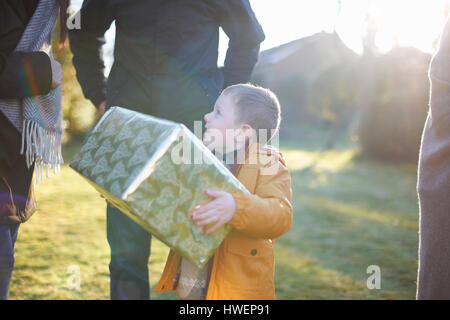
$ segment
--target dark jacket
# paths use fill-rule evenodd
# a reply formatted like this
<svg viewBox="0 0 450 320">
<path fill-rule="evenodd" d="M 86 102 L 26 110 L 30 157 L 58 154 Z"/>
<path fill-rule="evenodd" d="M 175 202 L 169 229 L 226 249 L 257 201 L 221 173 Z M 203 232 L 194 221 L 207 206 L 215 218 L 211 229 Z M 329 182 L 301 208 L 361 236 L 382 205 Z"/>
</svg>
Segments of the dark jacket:
<svg viewBox="0 0 450 320">
<path fill-rule="evenodd" d="M 52 79 L 50 60 L 46 53 L 40 52 L 13 52 L 18 43 L 25 28 L 37 5 L 38 0 L 0 0 L 0 99 L 18 99 L 31 96 L 30 83 L 37 94 L 45 94 L 50 91 Z M 33 167 L 28 168 L 24 156 L 20 154 L 21 134 L 0 111 L 0 224 L 12 224 L 24 222 L 34 213 L 36 206 L 34 199 L 32 183 Z"/>
<path fill-rule="evenodd" d="M 84 95 L 97 106 L 105 100 L 108 107 L 116 105 L 133 109 L 141 112 L 184 123 L 192 129 L 193 120 L 202 120 L 204 114 L 210 110 L 224 86 L 248 81 L 258 58 L 260 44 L 264 39 L 264 34 L 247 0 L 85 0 L 80 12 L 81 29 L 69 31 L 70 46 L 74 55 L 73 61 Z M 104 41 L 104 34 L 114 19 L 116 24 L 116 33 L 114 53 L 114 62 L 107 82 L 103 74 L 104 66 L 100 48 Z M 224 68 L 217 68 L 219 29 L 220 25 L 230 39 Z"/>
</svg>

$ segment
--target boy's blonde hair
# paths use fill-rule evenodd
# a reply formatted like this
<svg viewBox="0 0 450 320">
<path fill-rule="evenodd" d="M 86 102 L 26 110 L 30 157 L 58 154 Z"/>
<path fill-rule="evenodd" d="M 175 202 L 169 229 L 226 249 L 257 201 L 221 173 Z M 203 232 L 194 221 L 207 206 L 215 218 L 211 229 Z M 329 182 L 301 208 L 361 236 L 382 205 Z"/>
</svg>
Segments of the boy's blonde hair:
<svg viewBox="0 0 450 320">
<path fill-rule="evenodd" d="M 261 141 L 260 132 L 261 129 L 265 129 L 267 133 L 266 142 L 268 142 L 279 129 L 281 118 L 281 113 L 280 104 L 277 97 L 271 90 L 248 83 L 246 84 L 238 84 L 229 86 L 223 90 L 223 94 L 231 94 L 233 95 L 232 99 L 235 106 L 235 121 L 238 121 L 242 123 L 247 123 L 256 131 L 258 141 Z"/>
</svg>

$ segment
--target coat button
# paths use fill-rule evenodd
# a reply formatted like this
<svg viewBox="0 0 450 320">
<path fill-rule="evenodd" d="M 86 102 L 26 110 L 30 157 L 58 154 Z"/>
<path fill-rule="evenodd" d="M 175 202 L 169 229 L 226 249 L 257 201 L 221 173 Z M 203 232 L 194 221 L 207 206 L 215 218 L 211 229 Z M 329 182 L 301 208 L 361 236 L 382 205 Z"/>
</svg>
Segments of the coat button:
<svg viewBox="0 0 450 320">
<path fill-rule="evenodd" d="M 251 255 L 254 256 L 257 254 L 257 250 L 256 249 L 252 249 L 251 251 Z"/>
</svg>

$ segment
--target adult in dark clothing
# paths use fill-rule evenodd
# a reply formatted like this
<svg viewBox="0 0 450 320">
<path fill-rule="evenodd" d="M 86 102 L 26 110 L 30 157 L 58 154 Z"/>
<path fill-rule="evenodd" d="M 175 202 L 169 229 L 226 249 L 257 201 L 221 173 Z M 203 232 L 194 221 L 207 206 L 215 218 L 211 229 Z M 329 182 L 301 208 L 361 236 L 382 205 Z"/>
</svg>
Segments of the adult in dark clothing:
<svg viewBox="0 0 450 320">
<path fill-rule="evenodd" d="M 253 12 L 248 0 L 157 0 L 153 1 L 139 0 L 85 0 L 81 9 L 81 29 L 69 31 L 69 37 L 77 76 L 85 96 L 101 109 L 117 105 L 155 116 L 183 123 L 192 130 L 195 121 L 202 121 L 204 114 L 210 111 L 222 89 L 228 85 L 249 81 L 254 66 L 258 58 L 260 44 L 264 39 L 264 33 Z M 119 211 L 107 205 L 107 235 L 111 250 L 110 274 L 112 299 L 148 299 L 150 295 L 147 264 L 150 254 L 151 235 Z M 116 36 L 114 54 L 114 63 L 107 81 L 103 73 L 104 66 L 100 48 L 104 43 L 104 34 L 114 19 L 116 24 Z M 217 68 L 219 27 L 223 28 L 230 40 L 225 62 L 223 68 Z"/>
<path fill-rule="evenodd" d="M 28 97 L 47 94 L 51 90 L 60 85 L 62 78 L 61 66 L 44 52 L 37 51 L 31 52 L 14 51 L 39 3 L 39 0 L 0 0 L 0 99 L 21 100 Z M 4 114 L 0 111 L 0 267 L 0 299 L 8 299 L 9 285 L 14 265 L 14 247 L 20 223 L 27 221 L 37 208 L 33 194 L 32 180 L 34 165 L 28 168 L 25 155 L 21 154 L 22 135 Z"/>
</svg>

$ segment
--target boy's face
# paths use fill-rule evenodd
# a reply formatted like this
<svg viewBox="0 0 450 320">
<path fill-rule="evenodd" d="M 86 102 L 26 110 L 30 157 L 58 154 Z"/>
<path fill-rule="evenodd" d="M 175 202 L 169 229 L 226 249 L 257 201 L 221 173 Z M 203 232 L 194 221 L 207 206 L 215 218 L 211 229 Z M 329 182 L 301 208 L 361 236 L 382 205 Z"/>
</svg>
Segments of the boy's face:
<svg viewBox="0 0 450 320">
<path fill-rule="evenodd" d="M 235 120 L 235 106 L 233 102 L 233 95 L 229 93 L 225 94 L 222 93 L 217 100 L 214 107 L 214 110 L 204 116 L 206 130 L 204 136 L 204 143 L 212 149 L 219 151 L 225 151 L 221 153 L 229 152 L 229 150 L 224 150 L 224 146 L 226 146 L 227 137 L 234 139 L 236 132 L 240 127 Z M 226 148 L 229 149 L 230 145 Z"/>
</svg>

